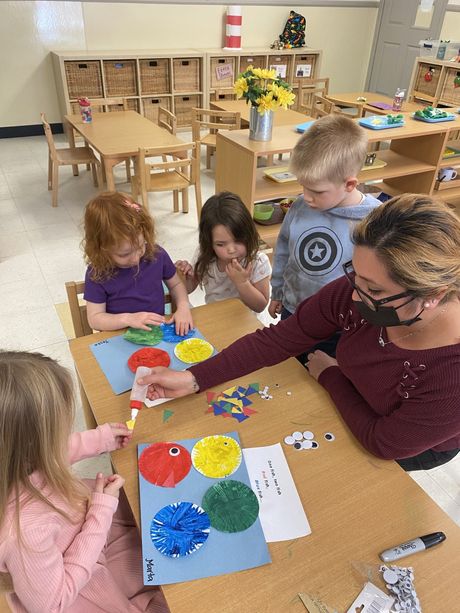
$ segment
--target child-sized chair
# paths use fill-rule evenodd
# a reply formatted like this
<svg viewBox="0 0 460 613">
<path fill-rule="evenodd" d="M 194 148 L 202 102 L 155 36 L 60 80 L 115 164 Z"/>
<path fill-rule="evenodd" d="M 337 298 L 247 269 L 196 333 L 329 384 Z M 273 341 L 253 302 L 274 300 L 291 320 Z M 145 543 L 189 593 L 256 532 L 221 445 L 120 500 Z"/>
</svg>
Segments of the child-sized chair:
<svg viewBox="0 0 460 613">
<path fill-rule="evenodd" d="M 44 113 L 41 113 L 41 118 L 49 150 L 48 171 L 48 190 L 52 192 L 52 206 L 57 207 L 58 185 L 58 175 L 59 167 L 67 165 L 89 164 L 92 169 L 94 184 L 97 188 L 102 185 L 102 179 L 101 166 L 100 162 L 93 152 L 89 147 L 62 148 L 56 149 L 50 125 L 47 121 Z M 74 176 L 78 176 L 78 169 L 74 174 Z"/>
<path fill-rule="evenodd" d="M 139 149 L 139 153 L 136 168 L 136 173 L 131 182 L 133 199 L 137 200 L 141 192 L 143 205 L 148 208 L 148 192 L 173 191 L 174 212 L 179 212 L 179 191 L 182 196 L 182 213 L 188 213 L 188 188 L 194 185 L 198 219 L 201 213 L 201 191 L 199 162 L 196 156 L 196 143 L 183 143 L 176 145 L 161 146 L 147 149 Z M 157 158 L 162 157 L 163 161 L 148 160 L 145 158 Z M 172 156 L 172 161 L 164 161 L 164 156 Z M 178 159 L 178 155 L 185 156 Z"/>
<path fill-rule="evenodd" d="M 206 146 L 206 168 L 210 170 L 211 164 L 211 156 L 216 148 L 216 135 L 219 130 L 237 130 L 241 128 L 241 118 L 239 112 L 225 111 L 217 111 L 210 109 L 192 108 L 192 136 L 197 146 L 197 157 L 199 161 L 201 157 L 201 145 Z M 208 131 L 205 135 L 201 134 L 202 130 Z"/>
</svg>

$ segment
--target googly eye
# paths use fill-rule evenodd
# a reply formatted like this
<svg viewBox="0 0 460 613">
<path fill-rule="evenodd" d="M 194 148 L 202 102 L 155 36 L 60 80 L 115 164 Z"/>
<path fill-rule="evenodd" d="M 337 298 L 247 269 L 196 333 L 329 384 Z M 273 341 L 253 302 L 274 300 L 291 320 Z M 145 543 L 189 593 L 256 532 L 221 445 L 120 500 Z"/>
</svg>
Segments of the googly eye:
<svg viewBox="0 0 460 613">
<path fill-rule="evenodd" d="M 333 433 L 329 432 L 328 432 L 324 434 L 324 437 L 326 441 L 334 441 L 335 439 L 335 435 Z"/>
<path fill-rule="evenodd" d="M 313 440 L 311 442 L 311 448 L 313 449 L 317 449 L 319 447 L 319 443 Z"/>
<path fill-rule="evenodd" d="M 180 449 L 176 447 L 173 447 L 169 449 L 169 455 L 173 456 L 174 457 L 178 456 L 180 453 Z"/>
<path fill-rule="evenodd" d="M 301 450 L 302 448 L 302 443 L 298 441 L 296 441 L 293 446 L 296 450 Z"/>
</svg>

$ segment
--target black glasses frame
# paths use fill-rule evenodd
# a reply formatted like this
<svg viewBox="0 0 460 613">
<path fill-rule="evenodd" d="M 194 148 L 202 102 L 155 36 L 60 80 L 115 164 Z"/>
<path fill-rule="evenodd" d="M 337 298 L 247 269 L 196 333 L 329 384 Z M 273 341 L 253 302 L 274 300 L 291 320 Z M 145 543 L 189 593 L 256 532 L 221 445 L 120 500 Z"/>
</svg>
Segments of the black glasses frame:
<svg viewBox="0 0 460 613">
<path fill-rule="evenodd" d="M 406 297 L 410 297 L 410 299 L 400 307 L 404 306 L 416 298 L 414 294 L 408 291 L 380 299 L 375 299 L 364 291 L 355 283 L 354 277 L 355 273 L 352 262 L 351 260 L 342 265 L 343 270 L 345 275 L 353 289 L 358 293 L 360 297 L 364 298 L 363 302 L 369 301 L 377 312 L 380 307 L 392 301 Z"/>
</svg>

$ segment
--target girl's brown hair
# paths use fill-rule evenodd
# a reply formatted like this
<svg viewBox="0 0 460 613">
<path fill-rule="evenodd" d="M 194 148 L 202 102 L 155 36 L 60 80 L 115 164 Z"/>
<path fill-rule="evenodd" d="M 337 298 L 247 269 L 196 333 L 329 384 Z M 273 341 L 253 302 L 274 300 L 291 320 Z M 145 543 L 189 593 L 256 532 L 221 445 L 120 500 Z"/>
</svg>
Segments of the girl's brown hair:
<svg viewBox="0 0 460 613">
<path fill-rule="evenodd" d="M 355 245 L 371 248 L 383 262 L 390 277 L 397 283 L 421 299 L 433 296 L 448 288 L 442 302 L 446 302 L 460 295 L 460 220 L 444 203 L 425 195 L 411 194 L 404 194 L 393 198 L 374 210 L 356 226 L 352 234 L 352 241 Z"/>
<path fill-rule="evenodd" d="M 15 500 L 16 524 L 19 538 L 20 495 L 25 492 L 30 497 L 39 500 L 71 520 L 67 513 L 54 505 L 46 498 L 46 489 L 56 493 L 62 497 L 64 505 L 77 509 L 83 508 L 88 499 L 87 487 L 71 472 L 68 459 L 68 440 L 71 433 L 75 409 L 73 385 L 70 373 L 51 358 L 38 353 L 2 351 L 0 355 L 0 525 L 4 522 L 8 501 Z M 45 494 L 31 482 L 30 475 L 37 470 L 46 485 Z"/>
<path fill-rule="evenodd" d="M 154 224 L 153 220 L 146 209 L 134 201 L 130 195 L 120 192 L 106 192 L 98 195 L 87 204 L 84 217 L 84 238 L 82 242 L 86 262 L 91 268 L 91 278 L 95 281 L 101 281 L 114 276 L 116 267 L 109 252 L 126 240 L 134 248 L 138 248 L 140 235 L 144 238 L 146 245 L 144 258 L 152 260 L 156 251 Z"/>
<path fill-rule="evenodd" d="M 212 231 L 215 226 L 222 225 L 226 227 L 237 241 L 245 245 L 247 252 L 245 260 L 245 266 L 255 259 L 259 246 L 259 238 L 255 224 L 248 210 L 240 198 L 235 194 L 228 192 L 222 192 L 208 198 L 202 209 L 199 227 L 199 254 L 194 271 L 195 277 L 200 284 L 208 273 L 210 264 L 217 259 L 213 248 Z"/>
</svg>

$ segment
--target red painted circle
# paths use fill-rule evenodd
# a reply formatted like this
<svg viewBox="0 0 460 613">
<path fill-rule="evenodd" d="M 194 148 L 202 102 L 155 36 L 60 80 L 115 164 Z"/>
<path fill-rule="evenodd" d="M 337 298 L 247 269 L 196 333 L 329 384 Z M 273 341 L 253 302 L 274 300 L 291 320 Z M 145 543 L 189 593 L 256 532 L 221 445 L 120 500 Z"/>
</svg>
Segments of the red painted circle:
<svg viewBox="0 0 460 613">
<path fill-rule="evenodd" d="M 174 442 L 159 442 L 146 447 L 141 454 L 138 461 L 140 474 L 149 482 L 155 485 L 166 487 L 175 487 L 189 472 L 192 464 L 190 452 L 184 447 Z"/>
<path fill-rule="evenodd" d="M 146 347 L 134 352 L 129 358 L 127 364 L 131 371 L 135 373 L 138 366 L 144 366 L 152 368 L 158 366 L 168 367 L 170 364 L 170 357 L 167 352 L 156 348 Z"/>
</svg>

